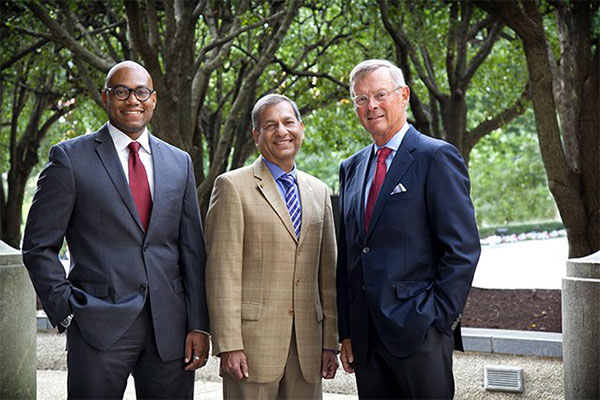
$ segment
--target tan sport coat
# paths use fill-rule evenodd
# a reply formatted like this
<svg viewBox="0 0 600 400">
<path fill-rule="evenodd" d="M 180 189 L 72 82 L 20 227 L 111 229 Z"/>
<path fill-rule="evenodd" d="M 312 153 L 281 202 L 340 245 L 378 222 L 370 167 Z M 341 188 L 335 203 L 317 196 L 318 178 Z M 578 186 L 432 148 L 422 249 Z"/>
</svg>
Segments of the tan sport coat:
<svg viewBox="0 0 600 400">
<path fill-rule="evenodd" d="M 207 261 L 206 270 L 206 286 L 214 354 L 242 349 L 248 358 L 249 382 L 267 383 L 277 381 L 283 374 L 294 326 L 302 374 L 307 382 L 314 383 L 320 379 L 322 349 L 337 349 L 337 324 L 335 290 L 336 243 L 331 203 L 328 188 L 323 182 L 298 170 L 297 177 L 302 209 L 301 237 L 297 240 L 285 202 L 269 169 L 260 156 L 253 164 L 221 175 L 216 179 L 211 197 L 206 224 Z"/>
</svg>

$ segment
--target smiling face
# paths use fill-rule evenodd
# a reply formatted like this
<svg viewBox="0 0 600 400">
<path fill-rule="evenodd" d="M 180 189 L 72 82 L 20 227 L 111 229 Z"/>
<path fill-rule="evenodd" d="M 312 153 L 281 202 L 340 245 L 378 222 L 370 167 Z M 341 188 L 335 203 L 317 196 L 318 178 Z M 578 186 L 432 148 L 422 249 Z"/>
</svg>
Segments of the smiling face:
<svg viewBox="0 0 600 400">
<path fill-rule="evenodd" d="M 402 127 L 406 121 L 406 107 L 408 103 L 410 95 L 410 91 L 408 87 L 402 87 L 397 90 L 391 91 L 396 87 L 388 69 L 384 68 L 378 68 L 370 73 L 357 79 L 354 88 L 355 95 L 365 95 L 370 96 L 382 90 L 390 92 L 385 102 L 378 103 L 371 96 L 367 105 L 362 107 L 356 107 L 356 112 L 360 121 L 363 126 L 371 135 L 374 141 L 378 146 L 382 146 L 390 140 Z"/>
<path fill-rule="evenodd" d="M 117 100 L 112 92 L 102 91 L 102 99 L 105 107 L 111 124 L 135 140 L 140 136 L 146 126 L 151 121 L 156 104 L 156 93 L 153 93 L 148 100 L 142 102 L 138 100 L 132 91 L 126 100 Z M 142 86 L 153 90 L 153 83 L 151 78 L 147 71 L 142 67 L 132 62 L 127 62 L 118 65 L 109 72 L 107 83 L 107 87 L 112 88 L 119 86 L 125 86 L 132 89 Z"/>
<path fill-rule="evenodd" d="M 259 130 L 254 129 L 253 134 L 254 140 L 262 155 L 269 161 L 277 165 L 287 172 L 291 171 L 293 167 L 295 157 L 301 146 L 304 136 L 303 123 L 298 121 L 291 104 L 285 101 L 265 107 L 260 116 L 259 121 Z"/>
</svg>

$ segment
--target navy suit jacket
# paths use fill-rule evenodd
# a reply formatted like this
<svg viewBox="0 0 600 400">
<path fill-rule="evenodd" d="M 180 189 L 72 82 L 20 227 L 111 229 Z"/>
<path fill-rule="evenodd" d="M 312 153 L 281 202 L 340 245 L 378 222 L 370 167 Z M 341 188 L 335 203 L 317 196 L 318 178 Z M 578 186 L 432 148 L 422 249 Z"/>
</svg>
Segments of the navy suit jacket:
<svg viewBox="0 0 600 400">
<path fill-rule="evenodd" d="M 51 148 L 48 163 L 39 177 L 38 186 L 28 217 L 23 241 L 23 260 L 48 317 L 55 327 L 71 312 L 85 340 L 92 346 L 101 350 L 108 348 L 128 330 L 142 309 L 149 295 L 158 352 L 163 360 L 183 358 L 185 334 L 192 330 L 209 331 L 209 326 L 204 284 L 205 250 L 192 163 L 188 154 L 153 136 L 149 136 L 154 172 L 154 200 L 148 231 L 144 232 L 127 180 L 106 125 L 99 131 L 57 144 Z M 69 247 L 71 259 L 71 269 L 68 278 L 57 256 L 65 236 Z"/>
<path fill-rule="evenodd" d="M 376 203 L 368 233 L 364 228 L 364 191 L 372 145 L 363 149 L 342 163 L 340 169 L 340 215 L 337 276 L 339 327 L 340 340 L 351 338 L 355 360 L 361 364 L 367 357 L 369 314 L 387 351 L 398 357 L 405 357 L 418 350 L 428 329 L 433 326 L 446 335 L 455 335 L 457 348 L 462 349 L 459 322 L 470 288 L 480 253 L 480 246 L 473 208 L 469 193 L 470 184 L 466 166 L 458 151 L 449 143 L 423 135 L 411 126 L 407 132 L 388 170 Z M 404 190 L 394 190 L 400 183 Z"/>
</svg>

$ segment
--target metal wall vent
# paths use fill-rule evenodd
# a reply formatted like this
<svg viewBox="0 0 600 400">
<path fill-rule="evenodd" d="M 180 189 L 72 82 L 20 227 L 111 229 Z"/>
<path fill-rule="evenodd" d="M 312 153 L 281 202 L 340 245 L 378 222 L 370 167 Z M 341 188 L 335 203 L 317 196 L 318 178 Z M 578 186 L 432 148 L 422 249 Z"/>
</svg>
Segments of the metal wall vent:
<svg viewBox="0 0 600 400">
<path fill-rule="evenodd" d="M 484 388 L 487 390 L 506 391 L 515 392 L 523 392 L 523 379 L 522 375 L 523 371 L 522 367 L 502 366 L 484 366 Z"/>
</svg>

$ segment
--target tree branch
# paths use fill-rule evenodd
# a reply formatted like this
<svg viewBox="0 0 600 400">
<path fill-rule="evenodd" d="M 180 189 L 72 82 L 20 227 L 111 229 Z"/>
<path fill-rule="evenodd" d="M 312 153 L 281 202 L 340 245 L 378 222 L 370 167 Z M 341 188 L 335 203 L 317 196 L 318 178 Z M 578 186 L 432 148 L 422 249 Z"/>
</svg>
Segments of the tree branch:
<svg viewBox="0 0 600 400">
<path fill-rule="evenodd" d="M 467 134 L 467 148 L 470 150 L 485 136 L 495 130 L 505 125 L 524 113 L 527 109 L 529 98 L 529 85 L 527 85 L 523 91 L 519 99 L 516 100 L 512 105 L 493 117 L 481 123 Z"/>
<path fill-rule="evenodd" d="M 493 25 L 488 34 L 485 38 L 483 43 L 480 47 L 475 55 L 471 59 L 462 77 L 463 81 L 463 87 L 466 88 L 475 73 L 491 52 L 495 43 L 499 38 L 500 33 L 504 26 L 502 23 L 498 22 Z"/>
<path fill-rule="evenodd" d="M 34 15 L 46 25 L 52 34 L 52 38 L 66 47 L 72 52 L 74 57 L 79 57 L 83 59 L 95 68 L 106 73 L 112 66 L 114 62 L 107 61 L 108 57 L 104 55 L 100 56 L 95 55 L 77 42 L 74 37 L 61 26 L 56 20 L 52 19 L 44 8 L 36 2 L 27 2 L 26 5 L 32 11 Z"/>
<path fill-rule="evenodd" d="M 30 53 L 40 48 L 49 42 L 50 42 L 50 38 L 43 38 L 24 49 L 19 51 L 8 60 L 0 65 L 0 71 L 1 71 L 9 67 L 16 62 Z"/>
<path fill-rule="evenodd" d="M 215 48 L 231 41 L 238 36 L 243 33 L 264 25 L 278 19 L 284 15 L 285 10 L 282 10 L 253 24 L 247 25 L 236 29 L 229 33 L 225 36 L 214 40 L 209 43 L 203 48 L 201 50 L 194 64 L 193 71 L 197 71 L 204 60 L 206 53 Z M 205 68 L 205 70 L 210 70 L 215 68 L 219 65 L 214 65 L 209 69 Z M 221 58 L 219 55 L 215 59 Z M 239 21 L 239 17 L 235 19 Z"/>
</svg>

